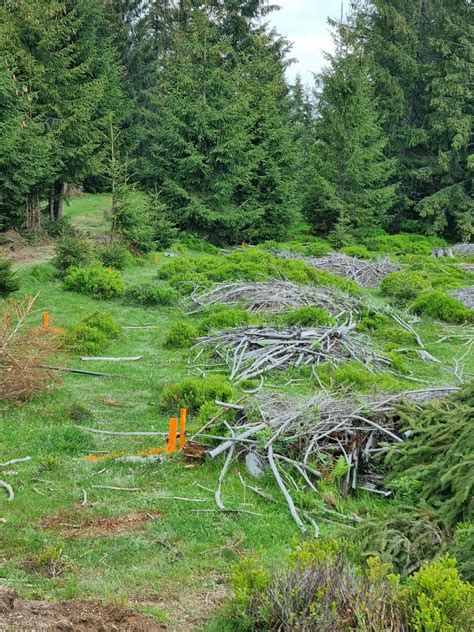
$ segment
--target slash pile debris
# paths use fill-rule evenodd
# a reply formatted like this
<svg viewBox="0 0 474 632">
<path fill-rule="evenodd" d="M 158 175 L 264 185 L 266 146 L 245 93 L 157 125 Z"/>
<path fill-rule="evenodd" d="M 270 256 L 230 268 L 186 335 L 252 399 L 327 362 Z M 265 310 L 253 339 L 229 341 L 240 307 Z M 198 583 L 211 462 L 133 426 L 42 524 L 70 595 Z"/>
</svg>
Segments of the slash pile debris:
<svg viewBox="0 0 474 632">
<path fill-rule="evenodd" d="M 315 268 L 323 270 L 356 282 L 360 287 L 377 287 L 385 276 L 395 271 L 400 270 L 400 266 L 392 261 L 387 257 L 381 257 L 371 260 L 364 260 L 349 256 L 342 253 L 332 253 L 319 258 L 300 255 L 298 253 L 287 251 L 274 251 L 273 254 L 277 257 L 285 259 L 299 259 Z"/>
<path fill-rule="evenodd" d="M 252 327 L 243 327 L 211 334 L 200 338 L 196 346 L 200 349 L 196 357 L 196 362 L 205 347 L 211 347 L 216 355 L 220 358 L 230 371 L 229 379 L 238 382 L 255 378 L 269 371 L 277 369 L 281 370 L 293 366 L 311 365 L 315 367 L 326 361 L 338 364 L 352 359 L 367 365 L 369 369 L 375 364 L 389 366 L 391 361 L 375 353 L 360 339 L 350 334 L 357 324 L 351 322 L 338 326 L 321 326 L 309 328 L 292 327 L 280 328 L 266 326 Z"/>
<path fill-rule="evenodd" d="M 228 511 L 222 501 L 222 486 L 224 478 L 232 462 L 244 455 L 249 473 L 258 478 L 267 468 L 272 472 L 293 518 L 303 532 L 307 532 L 307 526 L 300 517 L 300 513 L 318 534 L 318 528 L 309 511 L 297 508 L 291 493 L 301 498 L 300 493 L 303 489 L 318 493 L 317 481 L 330 473 L 338 460 L 343 459 L 345 463 L 342 479 L 342 492 L 347 495 L 351 489 L 363 489 L 388 496 L 382 489 L 383 477 L 373 464 L 374 455 L 384 450 L 390 444 L 403 441 L 407 438 L 397 432 L 397 406 L 406 400 L 415 403 L 442 398 L 459 388 L 445 387 L 403 392 L 397 395 L 357 400 L 351 399 L 334 399 L 328 392 L 303 400 L 283 397 L 274 393 L 256 399 L 254 405 L 246 406 L 216 402 L 225 408 L 237 410 L 237 421 L 232 425 L 221 420 L 213 421 L 221 434 L 223 424 L 228 430 L 227 436 L 214 438 L 220 444 L 208 450 L 207 455 L 210 460 L 226 452 L 227 456 L 221 472 L 215 498 L 220 511 Z M 318 509 L 318 519 L 325 521 L 361 521 L 359 517 L 346 515 L 320 505 Z M 203 431 L 213 432 L 208 424 L 192 438 L 210 438 L 210 434 L 202 435 Z M 269 497 L 261 489 L 246 485 L 264 497 Z"/>
<path fill-rule="evenodd" d="M 466 307 L 470 309 L 474 309 L 474 286 L 464 288 L 451 292 L 451 295 L 461 301 Z"/>
<path fill-rule="evenodd" d="M 457 243 L 452 249 L 453 253 L 457 256 L 462 256 L 460 257 L 467 256 L 474 256 L 474 243 Z"/>
<path fill-rule="evenodd" d="M 306 306 L 315 306 L 324 308 L 337 317 L 349 311 L 357 309 L 358 303 L 356 299 L 329 287 L 312 287 L 291 282 L 274 280 L 269 282 L 250 282 L 220 283 L 205 289 L 197 288 L 191 295 L 191 299 L 198 310 L 218 304 L 233 306 L 243 305 L 251 313 L 277 313 L 289 308 L 296 308 Z"/>
</svg>

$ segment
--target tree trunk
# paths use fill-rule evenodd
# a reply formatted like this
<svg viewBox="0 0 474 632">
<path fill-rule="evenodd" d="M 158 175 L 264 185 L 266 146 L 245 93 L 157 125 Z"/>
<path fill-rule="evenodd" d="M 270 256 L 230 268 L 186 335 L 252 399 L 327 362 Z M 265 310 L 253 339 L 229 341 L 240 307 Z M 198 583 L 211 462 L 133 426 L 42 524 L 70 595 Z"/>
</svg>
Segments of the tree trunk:
<svg viewBox="0 0 474 632">
<path fill-rule="evenodd" d="M 62 179 L 55 180 L 53 191 L 53 214 L 54 220 L 58 221 L 62 219 L 63 210 L 64 190 L 64 183 Z"/>
<path fill-rule="evenodd" d="M 40 207 L 39 196 L 38 191 L 33 191 L 29 193 L 27 201 L 27 231 L 35 230 L 39 228 L 41 224 L 40 217 Z"/>
<path fill-rule="evenodd" d="M 51 223 L 54 219 L 53 202 L 53 192 L 51 189 L 48 195 L 48 216 Z"/>
</svg>

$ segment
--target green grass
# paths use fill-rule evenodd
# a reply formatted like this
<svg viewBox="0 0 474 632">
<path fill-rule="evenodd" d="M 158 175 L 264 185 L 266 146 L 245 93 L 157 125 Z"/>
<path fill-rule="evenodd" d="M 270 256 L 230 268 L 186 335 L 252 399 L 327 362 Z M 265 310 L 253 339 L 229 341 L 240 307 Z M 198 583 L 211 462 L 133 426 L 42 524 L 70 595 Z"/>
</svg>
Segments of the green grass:
<svg viewBox="0 0 474 632">
<path fill-rule="evenodd" d="M 226 478 L 223 495 L 226 506 L 259 513 L 225 515 L 217 512 L 212 492 L 216 487 L 222 461 L 200 463 L 188 468 L 179 455 L 158 465 L 133 465 L 111 461 L 90 464 L 82 456 L 91 450 L 133 453 L 164 443 L 161 438 L 100 436 L 71 428 L 80 425 L 118 431 L 168 431 L 168 417 L 157 406 L 163 386 L 186 377 L 188 352 L 164 348 L 164 341 L 171 326 L 184 320 L 199 325 L 198 317 L 184 317 L 185 308 L 178 304 L 167 307 L 146 308 L 124 304 L 123 300 L 98 301 L 84 295 L 63 290 L 59 281 L 38 275 L 41 280 L 32 277 L 30 265 L 19 271 L 21 287 L 18 297 L 39 293 L 29 325 L 40 325 L 42 310 L 49 310 L 52 325 L 63 328 L 97 310 L 108 311 L 122 327 L 141 327 L 152 325 L 154 329 L 127 329 L 109 346 L 105 355 L 143 355 L 143 361 L 132 363 L 89 363 L 87 368 L 114 373 L 120 377 L 104 379 L 68 374 L 47 392 L 22 405 L 0 403 L 0 461 L 31 455 L 32 461 L 14 466 L 16 475 L 1 475 L 13 485 L 16 496 L 11 504 L 0 489 L 0 518 L 5 520 L 0 537 L 0 585 L 12 585 L 24 596 L 45 599 L 87 597 L 127 604 L 161 618 L 173 619 L 173 599 L 177 594 L 191 613 L 198 599 L 228 580 L 234 563 L 243 555 L 258 554 L 268 566 L 276 565 L 300 534 L 269 475 L 259 484 L 280 500 L 275 505 L 243 489 L 234 467 Z M 72 539 L 59 532 L 40 528 L 39 523 L 46 516 L 62 514 L 65 523 L 74 523 L 82 511 L 98 516 L 121 515 L 137 510 L 159 511 L 162 516 L 132 531 L 111 537 Z M 416 327 L 430 352 L 449 365 L 462 348 L 462 340 L 454 337 L 438 342 L 444 335 L 461 335 L 464 329 L 425 319 Z M 86 196 L 72 200 L 67 213 L 77 225 L 92 231 L 104 229 L 103 211 L 111 201 L 108 195 Z M 414 390 L 424 384 L 455 382 L 453 377 L 437 364 L 422 362 L 409 347 L 402 352 L 410 361 L 410 368 L 420 382 L 411 382 Z M 317 384 L 305 373 L 292 370 L 268 377 L 268 383 L 277 385 L 283 392 L 313 394 Z M 57 578 L 44 577 L 22 568 L 25 561 L 45 554 L 50 548 L 61 553 L 65 566 Z M 123 272 L 127 283 L 156 282 L 163 256 L 155 263 L 153 254 L 145 264 L 128 268 Z M 341 504 L 342 511 L 374 514 L 387 502 L 361 492 Z M 78 356 L 62 353 L 52 360 L 64 366 L 86 368 Z M 94 489 L 93 484 L 141 488 L 139 494 Z M 337 528 L 321 521 L 321 538 L 331 537 Z M 165 499 L 165 495 L 201 499 L 199 503 Z M 227 629 L 225 622 L 209 623 L 208 632 Z M 79 509 L 83 488 L 89 493 L 88 508 Z M 466 370 L 474 373 L 474 358 L 465 357 Z M 196 422 L 191 416 L 189 430 L 196 428 Z M 374 301 L 378 292 L 366 292 Z M 396 386 L 407 387 L 402 377 Z M 289 383 L 295 377 L 302 382 Z"/>
<path fill-rule="evenodd" d="M 84 195 L 70 198 L 64 208 L 64 217 L 69 218 L 74 226 L 81 230 L 96 234 L 107 232 L 110 228 L 110 218 L 112 202 L 112 195 L 108 193 L 93 194 L 87 193 Z"/>
</svg>

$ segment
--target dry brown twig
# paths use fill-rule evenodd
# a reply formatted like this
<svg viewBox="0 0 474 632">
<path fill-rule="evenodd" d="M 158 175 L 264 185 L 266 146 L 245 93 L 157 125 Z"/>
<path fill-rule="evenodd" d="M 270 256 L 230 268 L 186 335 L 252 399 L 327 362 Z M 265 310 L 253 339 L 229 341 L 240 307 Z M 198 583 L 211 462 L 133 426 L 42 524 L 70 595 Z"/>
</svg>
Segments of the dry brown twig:
<svg viewBox="0 0 474 632">
<path fill-rule="evenodd" d="M 33 308 L 37 295 L 22 301 L 13 301 L 9 302 L 0 318 L 0 398 L 5 400 L 28 399 L 37 393 L 46 390 L 52 379 L 51 372 L 41 367 L 42 362 L 57 349 L 57 337 L 54 332 L 38 328 L 27 327 L 27 319 L 32 313 Z"/>
</svg>

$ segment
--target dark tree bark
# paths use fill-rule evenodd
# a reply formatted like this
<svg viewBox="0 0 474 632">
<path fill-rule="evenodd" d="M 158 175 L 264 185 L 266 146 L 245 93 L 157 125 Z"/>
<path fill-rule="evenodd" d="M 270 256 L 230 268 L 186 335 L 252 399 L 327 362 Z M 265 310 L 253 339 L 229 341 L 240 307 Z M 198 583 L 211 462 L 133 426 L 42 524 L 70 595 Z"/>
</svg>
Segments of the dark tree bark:
<svg viewBox="0 0 474 632">
<path fill-rule="evenodd" d="M 53 191 L 53 214 L 54 220 L 58 221 L 62 219 L 63 210 L 64 192 L 64 183 L 62 179 L 55 180 Z"/>
<path fill-rule="evenodd" d="M 34 230 L 40 228 L 41 223 L 40 218 L 40 204 L 38 191 L 33 191 L 28 195 L 27 206 L 27 231 Z"/>
</svg>

